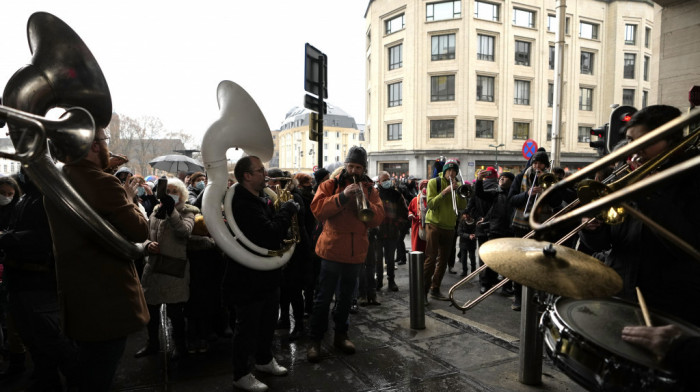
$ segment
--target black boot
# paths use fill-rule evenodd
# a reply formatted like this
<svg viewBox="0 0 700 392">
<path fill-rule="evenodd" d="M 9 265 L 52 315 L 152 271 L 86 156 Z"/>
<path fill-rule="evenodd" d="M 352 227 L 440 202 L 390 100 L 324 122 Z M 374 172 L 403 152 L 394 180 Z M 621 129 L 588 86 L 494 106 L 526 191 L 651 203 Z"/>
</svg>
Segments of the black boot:
<svg viewBox="0 0 700 392">
<path fill-rule="evenodd" d="M 395 283 L 393 278 L 389 278 L 388 282 L 388 286 L 389 290 L 395 292 L 399 290 L 398 286 Z"/>
<path fill-rule="evenodd" d="M 158 340 L 153 341 L 149 339 L 146 346 L 143 347 L 137 351 L 134 355 L 135 358 L 141 358 L 147 356 L 153 355 L 159 352 L 159 344 Z"/>
</svg>

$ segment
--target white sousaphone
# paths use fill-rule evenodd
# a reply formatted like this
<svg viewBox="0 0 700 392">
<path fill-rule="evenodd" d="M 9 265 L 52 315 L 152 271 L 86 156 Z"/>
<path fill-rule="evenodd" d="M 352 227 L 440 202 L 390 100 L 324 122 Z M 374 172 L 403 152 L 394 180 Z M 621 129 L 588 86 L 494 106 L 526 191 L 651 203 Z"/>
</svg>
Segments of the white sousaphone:
<svg viewBox="0 0 700 392">
<path fill-rule="evenodd" d="M 256 245 L 244 236 L 234 219 L 232 211 L 232 200 L 239 183 L 227 189 L 228 177 L 226 153 L 229 148 L 242 149 L 248 155 L 258 156 L 263 162 L 272 159 L 274 146 L 271 133 L 263 114 L 251 96 L 240 85 L 224 79 L 217 87 L 217 98 L 220 110 L 220 118 L 210 125 L 203 138 L 201 152 L 203 161 L 208 177 L 208 183 L 203 198 L 202 211 L 208 230 L 218 246 L 230 257 L 246 267 L 257 270 L 273 270 L 281 267 L 289 261 L 294 250 L 294 245 L 283 251 L 269 250 Z M 226 220 L 222 219 L 222 202 Z"/>
</svg>

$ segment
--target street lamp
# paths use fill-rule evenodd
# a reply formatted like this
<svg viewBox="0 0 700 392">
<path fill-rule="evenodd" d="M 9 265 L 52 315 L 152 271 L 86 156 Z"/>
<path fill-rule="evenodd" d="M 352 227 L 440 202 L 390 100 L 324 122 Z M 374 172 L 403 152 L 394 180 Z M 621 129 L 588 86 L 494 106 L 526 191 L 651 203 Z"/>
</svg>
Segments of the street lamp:
<svg viewBox="0 0 700 392">
<path fill-rule="evenodd" d="M 502 143 L 497 145 L 490 144 L 489 147 L 495 148 L 495 168 L 498 173 L 499 166 L 498 165 L 498 148 L 506 146 Z"/>
</svg>

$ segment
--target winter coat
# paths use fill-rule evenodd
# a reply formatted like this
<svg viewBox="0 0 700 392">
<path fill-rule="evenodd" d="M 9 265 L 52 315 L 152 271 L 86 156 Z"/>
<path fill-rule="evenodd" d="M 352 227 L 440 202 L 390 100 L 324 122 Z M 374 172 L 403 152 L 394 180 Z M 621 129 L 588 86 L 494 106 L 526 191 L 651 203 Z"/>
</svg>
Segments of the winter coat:
<svg viewBox="0 0 700 392">
<path fill-rule="evenodd" d="M 484 218 L 485 224 L 488 224 L 488 238 L 494 238 L 509 237 L 513 235 L 511 227 L 513 216 L 513 209 L 508 199 L 508 195 L 509 189 L 501 189 L 499 185 L 497 188 L 486 191 L 483 188 L 483 180 L 477 180 L 475 186 L 475 196 L 492 202 L 491 207 Z"/>
<path fill-rule="evenodd" d="M 195 207 L 180 202 L 168 217 L 164 219 L 157 219 L 155 214 L 161 206 L 156 207 L 149 220 L 149 240 L 144 243 L 144 247 L 148 252 L 148 245 L 152 242 L 157 242 L 159 246 L 161 255 L 165 255 L 179 259 L 187 260 L 187 246 L 194 224 L 194 219 L 199 210 Z M 190 267 L 188 261 L 185 270 L 185 275 L 181 278 L 174 276 L 155 272 L 153 268 L 158 259 L 158 254 L 149 254 L 148 261 L 144 269 L 141 282 L 146 300 L 149 305 L 169 304 L 185 302 L 189 299 Z"/>
<path fill-rule="evenodd" d="M 407 221 L 407 207 L 404 199 L 400 192 L 393 188 L 386 189 L 379 187 L 378 192 L 383 205 L 385 215 L 383 220 L 379 227 L 379 240 L 398 240 L 401 232 Z"/>
<path fill-rule="evenodd" d="M 87 233 L 72 215 L 68 215 L 45 198 L 45 208 L 49 220 L 54 246 L 59 299 L 61 306 L 62 329 L 68 337 L 81 341 L 102 341 L 125 337 L 131 333 L 140 331 L 150 318 L 133 261 L 106 248 L 93 233 Z M 77 162 L 64 165 L 63 172 L 71 184 L 87 203 L 129 241 L 141 243 L 148 238 L 148 223 L 136 204 L 127 195 L 123 186 L 115 176 L 105 173 L 94 162 L 84 159 Z"/>
<path fill-rule="evenodd" d="M 364 263 L 368 250 L 369 242 L 367 228 L 377 227 L 384 220 L 384 210 L 378 192 L 370 186 L 362 185 L 369 207 L 375 215 L 369 222 L 363 222 L 359 220 L 355 197 L 349 198 L 343 194 L 344 189 L 353 181 L 346 178 L 346 171 L 344 170 L 336 178 L 324 182 L 319 186 L 310 208 L 318 221 L 324 221 L 323 230 L 318 240 L 315 248 L 317 255 L 323 259 L 345 263 L 359 264 Z"/>
<path fill-rule="evenodd" d="M 477 223 L 481 218 L 485 218 L 494 201 L 474 196 L 469 201 L 466 211 Z M 495 191 L 498 187 L 498 179 L 493 178 L 483 180 L 483 187 L 484 191 Z M 487 238 L 488 234 L 488 224 L 479 224 L 476 226 L 475 235 L 479 238 Z"/>
</svg>

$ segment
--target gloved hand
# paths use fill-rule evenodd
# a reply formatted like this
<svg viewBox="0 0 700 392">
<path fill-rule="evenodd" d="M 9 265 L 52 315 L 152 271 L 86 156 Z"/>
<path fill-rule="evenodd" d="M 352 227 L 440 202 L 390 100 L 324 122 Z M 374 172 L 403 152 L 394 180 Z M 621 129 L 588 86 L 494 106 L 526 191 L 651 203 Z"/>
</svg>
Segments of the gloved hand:
<svg viewBox="0 0 700 392">
<path fill-rule="evenodd" d="M 161 204 L 158 210 L 155 214 L 156 219 L 164 219 L 171 214 L 174 209 L 175 203 L 173 199 L 167 195 L 161 199 Z"/>
<path fill-rule="evenodd" d="M 293 200 L 288 200 L 281 205 L 280 210 L 284 210 L 289 212 L 290 213 L 295 214 L 300 210 L 300 206 L 299 203 L 298 203 Z"/>
</svg>

